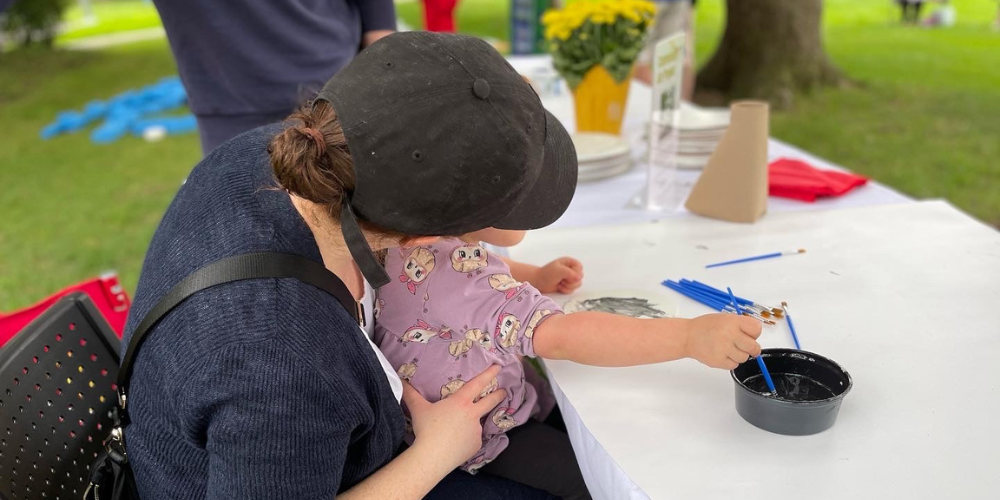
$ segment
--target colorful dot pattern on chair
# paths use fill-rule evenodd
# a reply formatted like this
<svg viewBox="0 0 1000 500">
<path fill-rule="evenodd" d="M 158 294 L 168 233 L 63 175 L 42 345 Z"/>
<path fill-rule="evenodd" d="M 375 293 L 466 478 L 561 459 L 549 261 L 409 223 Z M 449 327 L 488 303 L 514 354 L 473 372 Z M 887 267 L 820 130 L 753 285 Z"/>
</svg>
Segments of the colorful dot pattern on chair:
<svg viewBox="0 0 1000 500">
<path fill-rule="evenodd" d="M 22 331 L 0 350 L 0 469 L 0 497 L 9 500 L 75 500 L 80 498 L 87 485 L 90 466 L 102 450 L 113 421 L 114 384 L 118 366 L 118 339 L 86 297 L 81 294 L 62 299 Z"/>
</svg>

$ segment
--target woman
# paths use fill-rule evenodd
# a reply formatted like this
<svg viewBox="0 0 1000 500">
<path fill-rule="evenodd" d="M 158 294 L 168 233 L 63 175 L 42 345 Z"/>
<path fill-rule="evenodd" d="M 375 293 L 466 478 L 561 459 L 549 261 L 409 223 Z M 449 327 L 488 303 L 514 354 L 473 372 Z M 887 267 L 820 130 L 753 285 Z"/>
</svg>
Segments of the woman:
<svg viewBox="0 0 1000 500">
<path fill-rule="evenodd" d="M 290 127 L 275 125 L 256 129 L 223 144 L 195 168 L 169 208 L 150 245 L 124 339 L 126 346 L 139 321 L 170 288 L 201 266 L 232 255 L 264 251 L 292 253 L 321 262 L 347 285 L 364 313 L 366 330 L 372 326 L 371 284 L 378 287 L 388 279 L 373 252 L 402 244 L 418 245 L 434 239 L 415 235 L 454 235 L 489 227 L 528 229 L 549 225 L 566 209 L 576 186 L 576 157 L 567 132 L 543 108 L 528 84 L 485 42 L 464 36 L 401 32 L 373 44 L 326 84 L 313 107 L 296 114 Z M 549 499 L 540 491 L 482 474 L 451 473 L 480 447 L 480 419 L 503 398 L 502 390 L 473 402 L 496 374 L 495 367 L 474 378 L 449 398 L 431 405 L 403 384 L 346 309 L 324 292 L 293 279 L 244 280 L 199 292 L 172 310 L 150 333 L 137 356 L 129 390 L 128 453 L 142 499 L 203 499 L 462 498 Z M 416 439 L 413 446 L 399 453 L 405 426 L 399 398 L 406 399 Z"/>
</svg>

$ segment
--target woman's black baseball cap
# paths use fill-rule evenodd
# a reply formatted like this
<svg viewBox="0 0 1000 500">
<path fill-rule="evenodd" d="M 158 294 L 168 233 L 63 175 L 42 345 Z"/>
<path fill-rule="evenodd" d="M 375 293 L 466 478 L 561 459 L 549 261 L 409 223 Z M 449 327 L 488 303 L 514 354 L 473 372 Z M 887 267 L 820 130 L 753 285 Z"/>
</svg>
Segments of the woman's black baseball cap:
<svg viewBox="0 0 1000 500">
<path fill-rule="evenodd" d="M 355 260 L 373 288 L 390 280 L 372 253 L 357 224 L 356 215 L 380 227 L 410 235 L 458 235 L 490 227 L 505 229 L 537 229 L 551 224 L 566 210 L 575 192 L 578 165 L 572 139 L 556 118 L 544 109 L 534 90 L 489 43 L 473 37 L 428 32 L 406 32 L 389 35 L 364 50 L 348 65 L 328 81 L 315 100 L 330 102 L 338 115 L 355 167 L 356 185 L 345 201 L 340 219 L 345 239 Z"/>
</svg>

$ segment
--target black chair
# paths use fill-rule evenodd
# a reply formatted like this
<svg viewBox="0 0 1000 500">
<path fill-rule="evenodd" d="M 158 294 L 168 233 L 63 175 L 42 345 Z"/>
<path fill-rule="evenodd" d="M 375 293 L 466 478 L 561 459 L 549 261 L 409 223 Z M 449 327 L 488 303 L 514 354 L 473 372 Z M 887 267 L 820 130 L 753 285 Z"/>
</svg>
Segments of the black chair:
<svg viewBox="0 0 1000 500">
<path fill-rule="evenodd" d="M 87 296 L 81 292 L 62 298 L 6 344 L 0 351 L 0 452 L 0 500 L 75 500 L 81 498 L 88 483 L 90 465 L 102 450 L 111 427 L 116 395 L 114 385 L 118 370 L 120 341 Z"/>
</svg>

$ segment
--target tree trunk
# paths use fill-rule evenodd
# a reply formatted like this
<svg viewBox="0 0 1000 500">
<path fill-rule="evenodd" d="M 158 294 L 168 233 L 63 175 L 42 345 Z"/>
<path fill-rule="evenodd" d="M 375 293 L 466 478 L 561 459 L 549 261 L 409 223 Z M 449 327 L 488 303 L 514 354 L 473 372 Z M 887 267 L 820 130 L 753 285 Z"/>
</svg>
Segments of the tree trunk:
<svg viewBox="0 0 1000 500">
<path fill-rule="evenodd" d="M 829 60 L 822 45 L 821 26 L 822 0 L 727 0 L 727 25 L 718 49 L 697 77 L 698 101 L 711 100 L 711 96 L 721 96 L 725 101 L 750 98 L 764 100 L 779 108 L 790 106 L 794 93 L 820 86 L 837 85 L 843 82 L 843 77 Z"/>
</svg>

